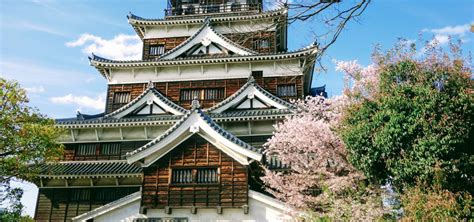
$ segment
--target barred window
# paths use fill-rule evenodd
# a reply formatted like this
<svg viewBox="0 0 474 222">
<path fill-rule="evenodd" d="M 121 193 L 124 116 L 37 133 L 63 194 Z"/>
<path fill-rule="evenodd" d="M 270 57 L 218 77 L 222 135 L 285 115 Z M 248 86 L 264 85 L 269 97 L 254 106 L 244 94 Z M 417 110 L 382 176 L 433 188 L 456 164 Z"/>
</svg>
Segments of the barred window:
<svg viewBox="0 0 474 222">
<path fill-rule="evenodd" d="M 119 143 L 109 143 L 107 144 L 102 144 L 100 148 L 100 154 L 103 155 L 119 155 L 120 153 L 121 144 Z"/>
<path fill-rule="evenodd" d="M 208 100 L 223 99 L 224 97 L 224 92 L 223 88 L 218 88 L 216 89 L 208 89 L 204 90 L 204 100 Z"/>
<path fill-rule="evenodd" d="M 131 98 L 131 93 L 129 92 L 115 92 L 114 95 L 114 104 L 125 104 L 130 102 Z"/>
<path fill-rule="evenodd" d="M 76 151 L 76 155 L 81 156 L 92 156 L 96 154 L 96 144 L 79 144 Z"/>
<path fill-rule="evenodd" d="M 210 88 L 206 89 L 182 89 L 180 93 L 180 101 L 190 101 L 196 98 L 199 100 L 212 100 L 223 99 L 225 96 L 225 92 L 224 88 Z"/>
<path fill-rule="evenodd" d="M 218 183 L 218 179 L 219 175 L 218 170 L 217 168 L 200 168 L 198 169 L 173 169 L 172 172 L 172 181 L 170 181 L 174 184 L 195 184 L 193 183 L 202 184 L 207 184 Z"/>
<path fill-rule="evenodd" d="M 193 181 L 193 170 L 191 169 L 173 169 L 172 174 L 172 183 L 179 184 L 185 184 L 192 183 Z"/>
<path fill-rule="evenodd" d="M 255 78 L 262 78 L 263 76 L 263 71 L 259 70 L 260 71 L 252 71 L 252 76 Z"/>
<path fill-rule="evenodd" d="M 205 184 L 212 183 L 217 183 L 218 181 L 218 172 L 217 168 L 212 168 L 210 169 L 197 169 L 196 182 L 197 183 L 207 183 Z"/>
<path fill-rule="evenodd" d="M 186 90 L 181 90 L 180 99 L 182 101 L 190 101 L 194 99 L 195 98 L 200 98 L 201 90 L 199 89 L 184 89 Z"/>
<path fill-rule="evenodd" d="M 151 45 L 149 50 L 149 54 L 152 55 L 159 55 L 164 54 L 165 50 L 165 45 L 161 44 L 159 45 Z"/>
<path fill-rule="evenodd" d="M 257 39 L 253 41 L 253 50 L 258 51 L 262 49 L 269 49 L 271 46 L 270 41 L 267 39 Z"/>
<path fill-rule="evenodd" d="M 288 84 L 286 85 L 278 85 L 277 88 L 277 95 L 281 97 L 286 97 L 297 96 L 296 85 L 294 84 Z"/>
</svg>

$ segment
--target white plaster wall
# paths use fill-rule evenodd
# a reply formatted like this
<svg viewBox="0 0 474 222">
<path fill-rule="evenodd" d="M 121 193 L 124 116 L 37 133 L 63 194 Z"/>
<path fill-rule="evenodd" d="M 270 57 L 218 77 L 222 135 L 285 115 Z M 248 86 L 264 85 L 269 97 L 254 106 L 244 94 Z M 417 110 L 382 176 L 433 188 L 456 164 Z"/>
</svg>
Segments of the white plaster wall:
<svg viewBox="0 0 474 222">
<path fill-rule="evenodd" d="M 213 24 L 213 28 L 219 33 L 223 34 L 234 33 L 238 32 L 239 33 L 259 31 L 274 31 L 275 29 L 273 23 L 271 19 L 262 19 L 257 22 L 253 21 L 234 21 L 230 22 L 218 23 Z M 181 24 L 175 24 L 177 25 L 159 26 L 147 26 L 145 32 L 144 39 L 162 38 L 177 37 L 186 37 L 194 35 L 202 26 L 202 24 L 189 25 Z"/>
<path fill-rule="evenodd" d="M 172 214 L 166 214 L 163 209 L 148 210 L 146 216 L 139 214 L 140 202 L 139 200 L 136 201 L 95 218 L 94 217 L 94 222 L 131 222 L 136 218 L 176 218 L 174 217 L 188 218 L 188 222 L 279 222 L 294 221 L 291 217 L 283 213 L 281 210 L 250 198 L 249 201 L 249 210 L 248 214 L 244 214 L 243 209 L 223 209 L 222 214 L 217 214 L 217 209 L 197 209 L 197 214 L 191 214 L 190 209 L 172 209 Z"/>
<path fill-rule="evenodd" d="M 143 216 L 139 214 L 140 204 L 140 200 L 137 200 L 133 202 L 121 207 L 109 212 L 94 218 L 94 222 L 133 222 L 134 219 L 143 217 Z"/>
<path fill-rule="evenodd" d="M 111 69 L 111 78 L 108 84 L 140 83 L 144 83 L 149 81 L 158 82 L 178 81 L 199 80 L 225 79 L 240 78 L 246 78 L 250 75 L 251 71 L 262 70 L 264 77 L 285 76 L 303 75 L 303 71 L 300 65 L 300 61 L 297 59 L 290 59 L 292 60 L 269 61 L 255 62 L 227 63 L 227 71 L 225 63 L 217 64 L 204 64 L 201 70 L 201 65 L 188 65 L 176 66 L 149 68 L 129 68 Z"/>
</svg>

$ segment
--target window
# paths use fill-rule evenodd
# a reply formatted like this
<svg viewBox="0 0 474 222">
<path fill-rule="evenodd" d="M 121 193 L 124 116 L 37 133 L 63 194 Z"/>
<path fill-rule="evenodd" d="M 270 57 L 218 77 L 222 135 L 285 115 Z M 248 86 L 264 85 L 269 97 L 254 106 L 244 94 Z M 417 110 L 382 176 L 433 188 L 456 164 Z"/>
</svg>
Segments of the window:
<svg viewBox="0 0 474 222">
<path fill-rule="evenodd" d="M 185 184 L 192 183 L 193 181 L 193 170 L 191 169 L 173 169 L 172 174 L 172 183 L 179 184 Z"/>
<path fill-rule="evenodd" d="M 278 85 L 277 88 L 277 95 L 281 97 L 288 97 L 297 96 L 296 85 L 294 84 L 288 84 L 286 85 Z"/>
<path fill-rule="evenodd" d="M 116 104 L 126 104 L 130 102 L 131 97 L 131 93 L 129 92 L 115 92 L 114 94 L 114 98 L 113 103 Z"/>
<path fill-rule="evenodd" d="M 217 168 L 212 168 L 210 169 L 197 169 L 196 182 L 197 183 L 206 183 L 204 184 L 213 183 L 217 183 L 218 181 L 218 173 Z"/>
<path fill-rule="evenodd" d="M 192 101 L 195 97 L 199 100 L 215 100 L 222 99 L 225 97 L 224 92 L 225 92 L 224 88 L 210 88 L 206 89 L 185 89 L 181 90 L 180 97 L 180 101 Z"/>
<path fill-rule="evenodd" d="M 265 49 L 269 49 L 271 45 L 269 40 L 267 39 L 257 39 L 253 41 L 253 50 L 259 51 L 260 50 Z"/>
<path fill-rule="evenodd" d="M 102 144 L 100 148 L 100 154 L 103 155 L 119 155 L 120 153 L 121 144 L 119 143 L 110 143 L 108 144 Z"/>
<path fill-rule="evenodd" d="M 255 78 L 262 78 L 263 76 L 263 71 L 252 71 L 252 76 Z"/>
<path fill-rule="evenodd" d="M 79 156 L 92 156 L 96 155 L 96 144 L 79 144 L 76 151 L 76 155 Z"/>
<path fill-rule="evenodd" d="M 200 168 L 196 169 L 173 169 L 172 172 L 172 177 L 171 182 L 174 184 L 211 184 L 218 183 L 219 179 L 218 178 L 219 173 L 217 168 Z"/>
<path fill-rule="evenodd" d="M 150 47 L 149 54 L 152 55 L 159 55 L 164 54 L 165 50 L 165 45 L 161 44 L 159 45 L 151 45 Z"/>
</svg>

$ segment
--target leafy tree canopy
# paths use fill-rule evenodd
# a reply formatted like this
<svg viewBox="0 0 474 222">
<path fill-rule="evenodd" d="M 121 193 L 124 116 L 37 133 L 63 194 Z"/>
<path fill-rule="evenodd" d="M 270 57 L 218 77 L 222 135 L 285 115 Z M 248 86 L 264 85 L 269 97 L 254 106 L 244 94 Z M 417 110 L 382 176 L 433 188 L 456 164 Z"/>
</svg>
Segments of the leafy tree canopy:
<svg viewBox="0 0 474 222">
<path fill-rule="evenodd" d="M 19 219 L 22 209 L 20 201 L 23 191 L 19 188 L 12 188 L 10 182 L 14 179 L 33 181 L 39 172 L 40 165 L 48 161 L 53 161 L 58 159 L 62 154 L 62 146 L 56 142 L 61 132 L 54 125 L 54 121 L 45 117 L 36 110 L 28 105 L 28 99 L 25 90 L 21 89 L 19 83 L 0 78 L 0 167 L 0 202 L 4 203 L 8 202 L 11 207 L 7 211 L 11 214 L 2 214 L 1 218 L 7 217 L 10 219 Z"/>
<path fill-rule="evenodd" d="M 444 186 L 454 191 L 466 190 L 472 193 L 474 188 L 474 152 L 473 146 L 474 108 L 474 100 L 472 74 L 468 58 L 464 58 L 460 52 L 458 44 L 451 44 L 450 51 L 446 52 L 434 42 L 430 43 L 421 50 L 426 51 L 421 57 L 414 45 L 410 45 L 405 41 L 401 41 L 395 48 L 383 54 L 378 51 L 374 54 L 374 66 L 364 69 L 355 69 L 346 64 L 342 70 L 359 80 L 370 76 L 375 77 L 376 81 L 364 81 L 370 83 L 360 86 L 350 94 L 353 101 L 346 111 L 341 130 L 342 137 L 348 151 L 351 163 L 369 178 L 381 184 L 391 178 L 398 187 L 405 185 L 414 185 L 419 180 L 431 183 L 434 177 L 435 166 L 439 166 L 443 172 L 448 177 Z M 365 75 L 368 69 L 372 75 Z"/>
</svg>

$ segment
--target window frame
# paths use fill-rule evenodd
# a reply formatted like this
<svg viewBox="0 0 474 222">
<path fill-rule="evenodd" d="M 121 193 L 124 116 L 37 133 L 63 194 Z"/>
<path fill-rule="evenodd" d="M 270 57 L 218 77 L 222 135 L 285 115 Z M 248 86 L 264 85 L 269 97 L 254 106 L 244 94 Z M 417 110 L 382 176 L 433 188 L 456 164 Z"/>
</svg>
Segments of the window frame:
<svg viewBox="0 0 474 222">
<path fill-rule="evenodd" d="M 113 93 L 113 102 L 112 100 L 113 105 L 121 105 L 128 104 L 131 100 L 131 91 L 118 91 Z M 118 101 L 116 100 L 122 100 L 122 98 L 118 99 L 119 95 L 128 95 L 126 99 L 124 101 L 126 100 L 126 102 Z"/>
<path fill-rule="evenodd" d="M 221 180 L 220 175 L 221 177 L 221 172 L 220 167 L 216 166 L 204 166 L 202 167 L 174 167 L 170 168 L 170 171 L 169 184 L 173 186 L 204 186 L 215 185 L 219 185 Z M 198 181 L 198 173 L 199 171 L 203 171 L 206 170 L 215 170 L 215 175 L 211 182 L 202 182 Z M 191 177 L 192 177 L 190 182 L 179 182 L 175 181 L 175 176 L 176 171 L 190 171 L 191 173 Z"/>
<path fill-rule="evenodd" d="M 296 97 L 298 96 L 298 92 L 297 85 L 293 83 L 289 83 L 291 84 L 281 84 L 277 85 L 276 94 L 279 97 Z M 280 87 L 293 87 L 294 89 L 293 93 L 291 94 L 287 93 L 283 94 L 280 92 L 283 91 L 288 92 L 289 90 L 288 89 L 282 90 L 284 89 L 280 89 Z"/>
<path fill-rule="evenodd" d="M 150 44 L 149 46 L 149 50 L 148 52 L 150 56 L 158 56 L 164 54 L 166 52 L 166 48 L 165 44 Z"/>
<path fill-rule="evenodd" d="M 225 99 L 225 88 L 223 87 L 211 87 L 209 88 L 188 88 L 180 89 L 179 101 L 182 102 L 188 102 L 193 101 L 195 97 L 197 97 L 199 101 L 210 101 L 221 100 Z M 213 98 L 209 98 L 208 94 L 214 90 L 217 90 L 211 94 L 217 95 Z M 186 92 L 191 92 L 188 94 L 184 95 L 185 93 Z"/>
</svg>

